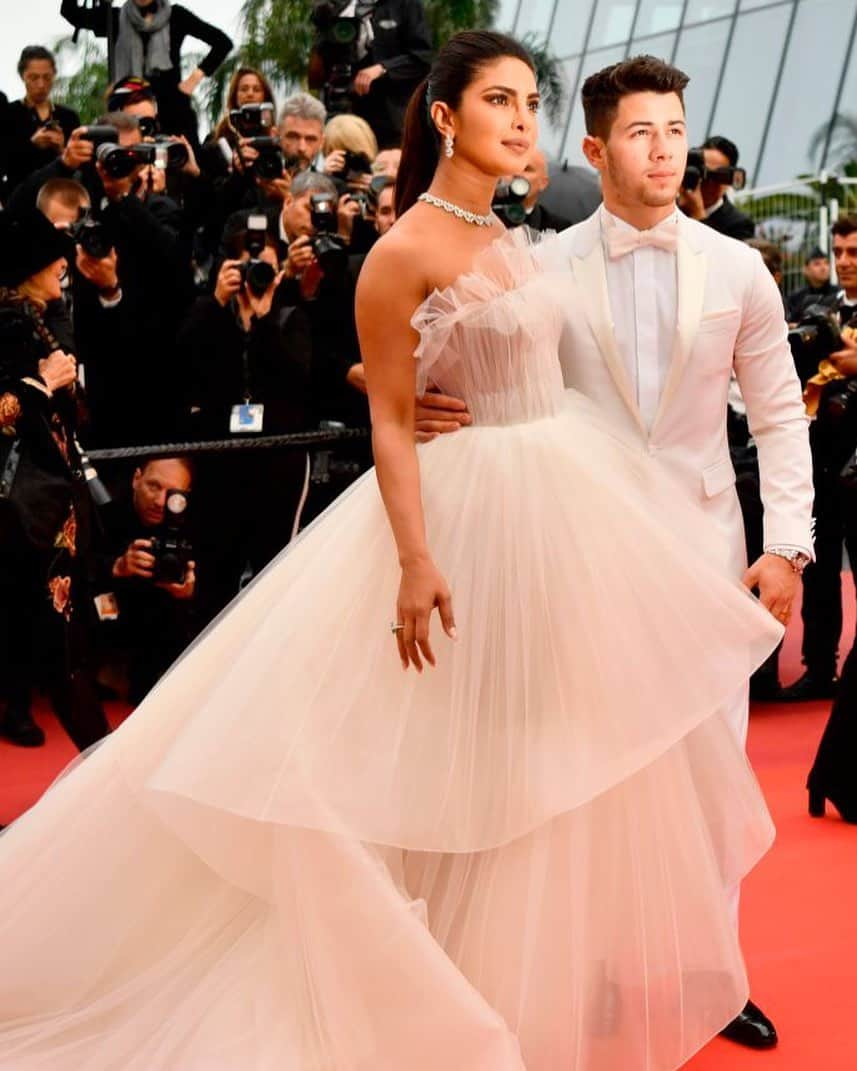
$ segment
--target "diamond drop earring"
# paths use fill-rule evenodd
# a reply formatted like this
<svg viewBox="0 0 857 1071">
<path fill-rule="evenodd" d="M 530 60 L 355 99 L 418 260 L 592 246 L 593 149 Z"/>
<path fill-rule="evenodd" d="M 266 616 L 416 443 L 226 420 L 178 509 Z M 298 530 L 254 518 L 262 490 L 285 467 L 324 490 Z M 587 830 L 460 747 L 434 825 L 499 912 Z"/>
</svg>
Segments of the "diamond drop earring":
<svg viewBox="0 0 857 1071">
<path fill-rule="evenodd" d="M 447 133 L 444 138 L 444 152 L 446 157 L 449 158 L 453 157 L 454 153 L 454 137 L 449 133 Z"/>
</svg>

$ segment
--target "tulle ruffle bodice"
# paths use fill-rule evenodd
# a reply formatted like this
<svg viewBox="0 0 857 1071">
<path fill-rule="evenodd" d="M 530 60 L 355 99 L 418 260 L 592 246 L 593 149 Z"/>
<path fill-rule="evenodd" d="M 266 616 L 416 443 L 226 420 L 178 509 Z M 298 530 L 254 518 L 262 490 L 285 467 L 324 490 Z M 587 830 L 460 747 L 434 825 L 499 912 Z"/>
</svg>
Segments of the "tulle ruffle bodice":
<svg viewBox="0 0 857 1071">
<path fill-rule="evenodd" d="M 466 402 L 475 424 L 492 425 L 527 422 L 556 414 L 561 404 L 564 390 L 557 349 L 562 323 L 561 279 L 540 267 L 534 254 L 538 234 L 521 227 L 501 236 L 477 257 L 472 269 L 443 290 L 436 290 L 417 308 L 411 323 L 421 336 L 415 355 L 418 361 L 418 388 L 421 393 L 429 384 Z"/>
</svg>

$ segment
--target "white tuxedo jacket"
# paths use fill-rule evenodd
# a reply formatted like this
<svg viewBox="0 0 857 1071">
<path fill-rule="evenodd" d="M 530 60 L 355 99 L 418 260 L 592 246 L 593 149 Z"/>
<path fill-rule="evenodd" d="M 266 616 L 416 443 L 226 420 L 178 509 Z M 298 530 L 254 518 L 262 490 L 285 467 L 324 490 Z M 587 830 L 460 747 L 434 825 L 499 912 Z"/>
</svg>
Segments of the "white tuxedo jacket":
<svg viewBox="0 0 857 1071">
<path fill-rule="evenodd" d="M 642 444 L 705 510 L 727 539 L 724 566 L 733 577 L 742 575 L 746 562 L 742 519 L 726 435 L 727 394 L 733 369 L 745 400 L 750 428 L 758 448 L 764 516 L 764 545 L 789 545 L 811 553 L 813 486 L 807 420 L 788 342 L 781 296 L 757 251 L 679 213 L 677 329 L 670 368 L 652 431 L 644 426 L 613 332 L 599 217 L 598 213 L 543 244 L 540 254 L 545 267 L 573 273 L 560 352 L 565 384 L 591 398 L 623 436 Z"/>
</svg>

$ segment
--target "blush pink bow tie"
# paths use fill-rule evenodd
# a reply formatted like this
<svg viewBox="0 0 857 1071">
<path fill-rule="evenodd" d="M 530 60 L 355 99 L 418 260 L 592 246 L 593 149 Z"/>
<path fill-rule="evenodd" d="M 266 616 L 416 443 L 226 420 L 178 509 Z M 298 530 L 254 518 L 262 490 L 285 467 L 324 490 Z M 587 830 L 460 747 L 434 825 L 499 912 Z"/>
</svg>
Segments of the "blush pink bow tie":
<svg viewBox="0 0 857 1071">
<path fill-rule="evenodd" d="M 641 230 L 612 227 L 606 230 L 607 247 L 610 259 L 617 259 L 644 246 L 651 246 L 675 253 L 677 245 L 678 227 L 676 219 L 669 219 L 648 230 Z"/>
</svg>

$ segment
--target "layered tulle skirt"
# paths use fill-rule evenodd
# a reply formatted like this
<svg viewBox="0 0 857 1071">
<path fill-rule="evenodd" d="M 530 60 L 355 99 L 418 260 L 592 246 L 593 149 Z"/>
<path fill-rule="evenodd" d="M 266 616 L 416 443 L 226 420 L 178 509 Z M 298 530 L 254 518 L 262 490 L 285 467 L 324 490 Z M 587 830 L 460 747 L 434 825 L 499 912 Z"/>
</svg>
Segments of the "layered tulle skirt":
<svg viewBox="0 0 857 1071">
<path fill-rule="evenodd" d="M 729 893 L 769 846 L 773 832 L 758 785 L 720 713 L 778 641 L 782 630 L 745 590 L 723 578 L 718 537 L 641 452 L 608 435 L 583 400 L 571 393 L 561 415 L 523 425 L 470 428 L 420 448 L 429 547 L 451 586 L 459 639 L 453 643 L 433 624 L 437 669 L 403 673 L 389 627 L 400 581 L 396 555 L 373 473 L 362 479 L 235 602 L 114 735 L 76 765 L 0 841 L 0 1069 L 322 1071 L 659 1071 L 677 1067 L 736 1014 L 746 1000 L 746 979 L 728 905 Z"/>
</svg>

